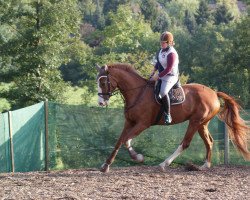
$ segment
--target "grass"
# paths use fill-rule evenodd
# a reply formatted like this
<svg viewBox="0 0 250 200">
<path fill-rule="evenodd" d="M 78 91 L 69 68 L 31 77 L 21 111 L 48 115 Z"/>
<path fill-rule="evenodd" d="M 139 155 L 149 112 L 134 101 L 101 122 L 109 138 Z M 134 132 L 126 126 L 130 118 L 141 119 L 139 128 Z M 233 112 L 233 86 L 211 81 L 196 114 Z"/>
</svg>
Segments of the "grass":
<svg viewBox="0 0 250 200">
<path fill-rule="evenodd" d="M 87 89 L 86 87 L 81 87 L 83 88 L 77 87 L 69 87 L 67 91 L 64 95 L 66 99 L 66 104 L 75 105 L 87 104 L 91 104 L 91 102 L 97 102 L 97 98 L 88 94 Z"/>
<path fill-rule="evenodd" d="M 8 103 L 7 99 L 3 98 L 0 97 L 0 112 L 4 112 L 8 110 L 10 110 L 11 106 L 9 102 Z M 0 91 L 4 90 L 8 90 L 8 89 L 10 86 L 10 84 L 8 84 L 0 82 Z"/>
<path fill-rule="evenodd" d="M 87 87 L 69 87 L 67 91 L 64 95 L 66 99 L 66 102 L 64 103 L 71 105 L 81 105 L 83 104 L 89 106 L 98 106 L 98 97 L 96 93 L 94 94 L 92 94 L 88 93 Z M 120 94 L 113 96 L 110 98 L 109 107 L 112 108 L 123 107 L 124 104 Z"/>
</svg>

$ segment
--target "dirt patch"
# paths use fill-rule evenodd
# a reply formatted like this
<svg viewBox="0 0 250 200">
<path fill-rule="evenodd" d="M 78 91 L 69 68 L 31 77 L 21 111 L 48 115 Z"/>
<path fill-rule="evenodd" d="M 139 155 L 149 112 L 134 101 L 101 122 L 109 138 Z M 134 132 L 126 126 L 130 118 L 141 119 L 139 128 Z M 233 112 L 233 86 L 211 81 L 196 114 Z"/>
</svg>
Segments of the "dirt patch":
<svg viewBox="0 0 250 200">
<path fill-rule="evenodd" d="M 33 199 L 38 200 L 43 199 L 74 200 L 91 199 L 95 200 L 100 199 L 156 199 L 173 200 L 178 199 L 182 200 L 189 199 L 214 199 L 227 200 L 231 199 L 236 200 L 245 200 L 250 199 L 250 166 L 216 166 L 207 171 L 187 171 L 185 167 L 169 168 L 164 172 L 159 171 L 158 167 L 138 166 L 140 167 L 112 168 L 110 172 L 106 174 L 102 173 L 97 169 L 67 170 L 63 171 L 41 172 L 18 173 L 12 174 L 0 174 L 0 199 Z"/>
</svg>

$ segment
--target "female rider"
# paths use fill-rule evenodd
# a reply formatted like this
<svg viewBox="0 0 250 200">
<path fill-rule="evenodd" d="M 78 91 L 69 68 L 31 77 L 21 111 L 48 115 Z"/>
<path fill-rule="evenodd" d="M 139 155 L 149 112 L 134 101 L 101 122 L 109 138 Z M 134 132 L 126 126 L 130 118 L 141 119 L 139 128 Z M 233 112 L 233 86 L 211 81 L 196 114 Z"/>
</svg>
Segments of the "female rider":
<svg viewBox="0 0 250 200">
<path fill-rule="evenodd" d="M 169 94 L 168 94 L 170 90 L 177 82 L 179 78 L 179 71 L 178 67 L 179 61 L 178 53 L 177 52 L 173 46 L 174 46 L 173 36 L 172 33 L 166 31 L 161 34 L 160 40 L 161 48 L 156 57 L 157 59 L 157 63 L 156 63 L 152 72 L 150 76 L 150 80 L 155 80 L 155 81 L 159 79 L 162 81 L 160 91 L 160 95 L 162 99 L 163 106 L 165 115 L 165 124 L 169 124 L 172 122 L 172 118 L 170 114 L 170 103 Z M 154 75 L 157 70 L 158 74 L 154 76 Z"/>
</svg>

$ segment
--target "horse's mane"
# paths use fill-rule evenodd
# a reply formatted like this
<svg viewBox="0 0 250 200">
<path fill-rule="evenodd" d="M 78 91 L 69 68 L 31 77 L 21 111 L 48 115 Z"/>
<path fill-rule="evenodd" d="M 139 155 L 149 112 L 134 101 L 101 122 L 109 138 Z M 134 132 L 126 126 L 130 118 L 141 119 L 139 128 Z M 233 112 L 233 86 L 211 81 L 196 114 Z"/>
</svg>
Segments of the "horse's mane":
<svg viewBox="0 0 250 200">
<path fill-rule="evenodd" d="M 108 65 L 109 68 L 115 68 L 123 70 L 136 75 L 137 76 L 143 79 L 146 79 L 144 78 L 143 78 L 133 66 L 129 64 L 123 63 L 116 63 Z"/>
</svg>

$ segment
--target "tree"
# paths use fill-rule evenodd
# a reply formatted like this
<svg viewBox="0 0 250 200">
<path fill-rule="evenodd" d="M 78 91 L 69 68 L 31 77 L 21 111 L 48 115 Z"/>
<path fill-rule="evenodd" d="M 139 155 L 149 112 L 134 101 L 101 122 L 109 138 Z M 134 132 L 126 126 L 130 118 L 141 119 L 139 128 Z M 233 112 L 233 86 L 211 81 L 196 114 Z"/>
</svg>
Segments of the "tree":
<svg viewBox="0 0 250 200">
<path fill-rule="evenodd" d="M 213 89 L 225 92 L 240 100 L 242 106 L 247 106 L 249 103 L 249 58 L 249 54 L 247 54 L 249 41 L 249 34 L 246 33 L 247 29 L 242 27 L 245 27 L 248 22 L 243 23 L 238 25 L 238 27 L 233 24 L 228 25 L 222 24 L 218 26 L 208 24 L 204 27 L 199 27 L 198 29 L 192 37 L 189 50 L 185 56 L 185 64 L 188 63 L 189 67 L 185 66 L 185 72 L 190 75 L 190 81 L 204 84 L 213 88 Z"/>
<path fill-rule="evenodd" d="M 232 35 L 230 35 L 230 39 L 233 45 L 229 54 L 227 54 L 225 61 L 225 65 L 229 66 L 230 70 L 230 80 L 228 80 L 229 84 L 229 88 L 232 93 L 241 100 L 242 105 L 249 108 L 250 106 L 250 50 L 249 46 L 250 42 L 250 35 L 249 31 L 247 27 L 250 22 L 250 17 L 246 15 L 243 19 L 238 22 L 237 23 L 234 30 L 233 31 Z"/>
<path fill-rule="evenodd" d="M 231 50 L 232 46 L 225 34 L 225 33 L 229 34 L 231 31 L 229 27 L 223 27 L 225 26 L 218 27 L 211 24 L 207 24 L 207 26 L 203 27 L 199 27 L 198 29 L 192 37 L 192 39 L 190 42 L 190 50 L 187 52 L 186 59 L 188 59 L 187 63 L 189 63 L 191 71 L 189 71 L 190 75 L 191 81 L 202 83 L 211 87 L 218 89 L 223 85 L 222 81 L 222 77 L 227 75 L 228 68 L 224 65 L 223 61 L 225 60 L 225 55 Z"/>
<path fill-rule="evenodd" d="M 192 16 L 195 13 L 199 5 L 199 1 L 198 0 L 186 1 L 180 0 L 176 0 L 174 1 L 166 2 L 163 8 L 164 11 L 167 12 L 167 13 L 171 20 L 171 25 L 170 27 L 176 26 L 177 27 L 182 27 L 184 22 L 186 9 Z"/>
<path fill-rule="evenodd" d="M 94 19 L 93 18 L 95 11 L 96 13 L 96 8 L 97 6 L 94 1 L 95 0 L 79 0 L 78 6 L 81 11 L 83 15 L 83 18 L 86 22 L 90 23 L 94 23 Z"/>
<path fill-rule="evenodd" d="M 156 35 L 152 32 L 150 25 L 143 20 L 142 16 L 137 13 L 132 13 L 130 6 L 124 5 L 118 7 L 117 13 L 110 13 L 109 17 L 112 23 L 108 26 L 106 26 L 103 32 L 104 36 L 104 39 L 102 43 L 103 48 L 106 48 L 109 52 L 122 53 L 129 53 L 127 52 L 134 53 L 143 50 L 147 50 L 153 53 L 154 49 L 152 44 L 155 44 L 155 40 L 151 38 Z"/>
<path fill-rule="evenodd" d="M 207 1 L 203 0 L 201 1 L 200 2 L 199 7 L 197 11 L 197 14 L 195 14 L 196 23 L 199 25 L 203 25 L 202 26 L 206 24 L 210 19 L 210 15 L 211 15 L 208 8 L 208 4 Z"/>
<path fill-rule="evenodd" d="M 13 36 L 7 40 L 1 43 L 1 52 L 0 57 L 11 59 L 11 64 L 16 70 L 16 74 L 9 74 L 12 76 L 13 84 L 8 95 L 12 102 L 12 105 L 19 107 L 29 105 L 47 99 L 54 101 L 63 101 L 63 94 L 66 89 L 67 84 L 63 81 L 59 70 L 58 69 L 62 63 L 66 63 L 70 61 L 71 52 L 81 54 L 86 48 L 79 39 L 78 35 L 79 25 L 81 17 L 78 9 L 76 0 L 70 0 L 56 1 L 52 0 L 20 1 L 11 0 L 5 3 L 6 8 L 4 13 L 1 17 L 1 23 L 3 23 L 16 32 Z M 84 59 L 84 55 L 80 56 Z"/>
<path fill-rule="evenodd" d="M 159 10 L 158 13 L 158 15 L 154 21 L 151 26 L 153 31 L 156 32 L 163 32 L 169 29 L 170 26 L 171 28 L 171 21 L 170 17 L 166 14 L 167 13 L 162 11 L 162 10 Z"/>
<path fill-rule="evenodd" d="M 102 0 L 80 0 L 78 4 L 78 8 L 79 7 L 81 11 L 83 16 L 83 21 L 84 19 L 85 23 L 92 24 L 95 28 L 102 29 L 104 28 L 105 24 L 105 17 L 103 12 L 103 8 L 102 4 L 103 4 Z"/>
<path fill-rule="evenodd" d="M 221 23 L 223 23 L 227 24 L 234 19 L 233 15 L 230 13 L 225 4 L 223 4 L 219 6 L 216 10 L 214 20 L 215 18 L 215 24 L 218 25 Z"/>
<path fill-rule="evenodd" d="M 118 7 L 121 5 L 124 5 L 130 2 L 130 0 L 104 0 L 103 10 L 105 15 L 106 15 L 110 12 L 116 12 Z"/>
<path fill-rule="evenodd" d="M 94 22 L 96 22 L 96 28 L 100 29 L 102 30 L 105 26 L 105 19 L 102 9 L 100 5 L 99 0 L 96 1 L 97 5 L 96 10 L 94 14 Z"/>
<path fill-rule="evenodd" d="M 191 13 L 187 10 L 185 11 L 185 15 L 184 24 L 186 25 L 187 29 L 191 35 L 192 34 L 193 34 L 195 30 L 196 24 L 193 14 L 192 16 Z"/>
<path fill-rule="evenodd" d="M 141 0 L 140 8 L 141 8 L 142 13 L 147 21 L 152 22 L 156 20 L 158 13 L 158 5 L 156 1 L 152 0 Z"/>
</svg>

